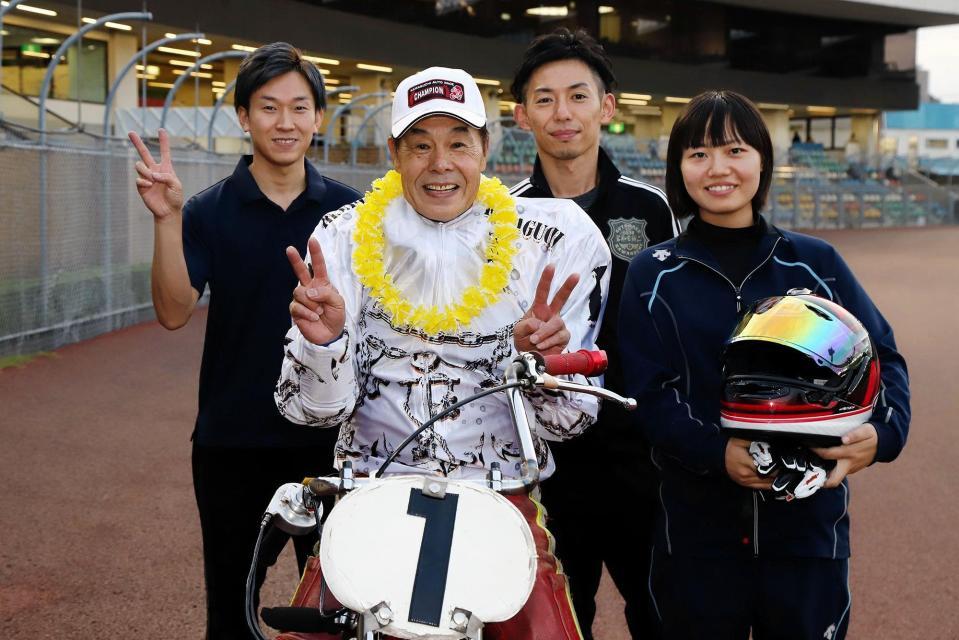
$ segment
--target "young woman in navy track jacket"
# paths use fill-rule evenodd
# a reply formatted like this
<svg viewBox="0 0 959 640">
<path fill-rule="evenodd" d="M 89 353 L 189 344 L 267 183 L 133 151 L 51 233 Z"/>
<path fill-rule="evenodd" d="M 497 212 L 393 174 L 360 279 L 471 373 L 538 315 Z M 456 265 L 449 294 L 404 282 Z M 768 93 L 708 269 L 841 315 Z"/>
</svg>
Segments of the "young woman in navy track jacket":
<svg viewBox="0 0 959 640">
<path fill-rule="evenodd" d="M 620 346 L 629 394 L 638 400 L 637 425 L 649 438 L 659 481 L 660 510 L 649 577 L 652 601 L 665 638 L 753 639 L 837 639 L 845 637 L 851 604 L 848 582 L 849 536 L 849 476 L 876 462 L 891 462 L 905 445 L 910 415 L 907 371 L 890 327 L 834 248 L 822 240 L 773 227 L 760 216 L 771 182 L 773 155 L 769 134 L 756 107 L 746 98 L 731 92 L 708 92 L 696 97 L 675 124 L 668 146 L 666 188 L 674 214 L 692 218 L 684 234 L 641 252 L 630 264 L 620 310 Z M 808 498 L 789 502 L 772 499 L 771 479 L 758 475 L 746 441 L 729 437 L 719 430 L 722 350 L 738 319 L 755 301 L 801 287 L 841 304 L 863 323 L 874 343 L 881 365 L 882 390 L 870 421 L 843 437 L 843 445 L 814 451 L 836 464 L 822 490 Z"/>
</svg>

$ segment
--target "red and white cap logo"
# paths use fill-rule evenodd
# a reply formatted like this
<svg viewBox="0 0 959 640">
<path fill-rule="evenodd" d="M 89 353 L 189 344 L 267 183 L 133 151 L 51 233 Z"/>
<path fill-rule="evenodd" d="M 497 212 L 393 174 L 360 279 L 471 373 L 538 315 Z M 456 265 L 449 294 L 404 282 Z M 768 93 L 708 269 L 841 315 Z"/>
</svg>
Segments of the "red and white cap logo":
<svg viewBox="0 0 959 640">
<path fill-rule="evenodd" d="M 418 121 L 430 116 L 441 115 L 456 118 L 475 128 L 482 128 L 486 123 L 485 105 L 477 85 L 470 75 L 463 70 L 439 67 L 432 67 L 404 79 L 398 86 L 393 100 L 391 133 L 394 138 L 399 138 Z"/>
<path fill-rule="evenodd" d="M 464 92 L 462 84 L 457 83 L 449 80 L 439 79 L 433 79 L 410 88 L 407 93 L 408 98 L 407 103 L 410 108 L 414 107 L 419 104 L 434 99 L 443 99 L 461 103 L 464 103 Z"/>
</svg>

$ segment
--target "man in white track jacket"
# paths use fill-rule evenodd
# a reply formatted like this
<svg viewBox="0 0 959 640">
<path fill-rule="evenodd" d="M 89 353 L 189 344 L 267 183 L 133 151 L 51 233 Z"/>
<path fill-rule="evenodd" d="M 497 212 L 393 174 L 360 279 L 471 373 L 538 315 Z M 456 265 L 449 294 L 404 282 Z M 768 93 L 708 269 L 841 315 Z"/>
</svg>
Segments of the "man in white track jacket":
<svg viewBox="0 0 959 640">
<path fill-rule="evenodd" d="M 343 320 L 325 339 L 310 340 L 303 330 L 318 305 L 301 285 L 291 309 L 295 322 L 287 336 L 286 355 L 276 393 L 277 407 L 292 421 L 314 426 L 341 428 L 336 458 L 352 460 L 357 473 L 372 473 L 408 434 L 454 402 L 501 381 L 506 366 L 519 349 L 555 353 L 594 348 L 608 286 L 610 254 L 597 228 L 577 205 L 565 200 L 513 198 L 486 186 L 515 207 L 510 243 L 519 247 L 508 264 L 505 288 L 466 323 L 440 330 L 397 321 L 357 273 L 356 230 L 365 199 L 325 215 L 313 235 L 321 248 L 329 288 L 341 298 Z M 470 287 L 478 284 L 492 235 L 491 208 L 477 197 L 488 149 L 483 104 L 470 76 L 458 70 L 440 69 L 408 78 L 394 103 L 391 148 L 404 190 L 388 202 L 382 219 L 382 264 L 401 296 L 412 305 L 451 306 Z M 505 476 L 517 475 L 521 457 L 503 395 L 494 395 L 467 406 L 424 432 L 419 440 L 400 454 L 391 470 L 428 472 L 461 477 L 484 475 L 493 461 L 499 461 Z M 542 476 L 548 476 L 554 467 L 544 440 L 561 440 L 577 435 L 593 422 L 598 409 L 595 397 L 559 395 L 534 397 L 536 442 Z M 549 286 L 547 264 L 556 268 L 549 298 L 537 297 L 537 287 Z M 416 103 L 422 92 L 435 96 Z"/>
</svg>

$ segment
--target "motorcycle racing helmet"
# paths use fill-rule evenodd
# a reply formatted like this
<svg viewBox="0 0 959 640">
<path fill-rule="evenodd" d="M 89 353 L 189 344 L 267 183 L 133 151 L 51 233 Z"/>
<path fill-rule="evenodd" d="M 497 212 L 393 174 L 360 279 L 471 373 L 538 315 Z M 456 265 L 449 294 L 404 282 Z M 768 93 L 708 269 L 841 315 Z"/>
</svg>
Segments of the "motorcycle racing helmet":
<svg viewBox="0 0 959 640">
<path fill-rule="evenodd" d="M 786 439 L 810 446 L 838 445 L 842 436 L 870 419 L 880 388 L 879 361 L 868 332 L 854 316 L 838 304 L 804 290 L 790 290 L 787 295 L 760 299 L 747 312 L 726 342 L 722 359 L 721 425 L 730 435 L 755 440 Z"/>
</svg>

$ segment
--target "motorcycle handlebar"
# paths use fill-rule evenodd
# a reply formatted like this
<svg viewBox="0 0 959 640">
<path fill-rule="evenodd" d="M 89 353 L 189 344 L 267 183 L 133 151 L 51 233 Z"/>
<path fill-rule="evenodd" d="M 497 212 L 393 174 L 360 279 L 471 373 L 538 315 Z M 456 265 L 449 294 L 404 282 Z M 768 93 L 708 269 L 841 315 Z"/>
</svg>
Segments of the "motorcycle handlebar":
<svg viewBox="0 0 959 640">
<path fill-rule="evenodd" d="M 341 478 L 329 476 L 304 479 L 303 484 L 307 491 L 318 497 L 341 495 L 349 491 L 382 481 L 382 478 L 370 477 L 357 477 L 352 479 L 348 487 L 344 487 Z M 530 489 L 529 480 L 522 477 L 514 478 L 504 478 L 500 476 L 494 479 L 490 473 L 486 478 L 458 478 L 455 482 L 472 485 L 492 488 L 499 493 L 510 494 L 528 493 Z M 350 465 L 347 461 L 344 465 Z"/>
<path fill-rule="evenodd" d="M 607 370 L 608 360 L 605 350 L 590 351 L 582 349 L 577 352 L 543 356 L 545 372 L 550 375 L 561 375 L 580 374 L 590 378 Z"/>
</svg>

